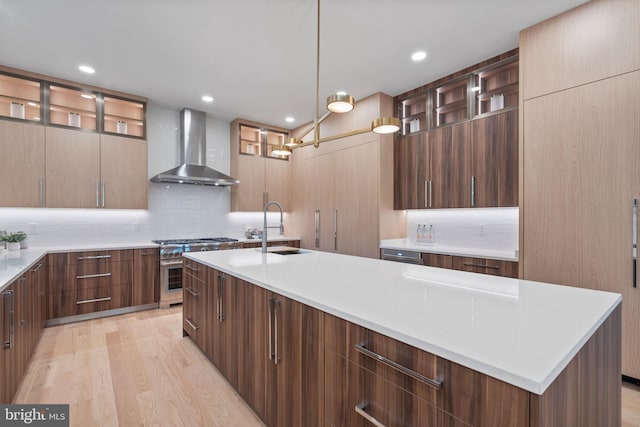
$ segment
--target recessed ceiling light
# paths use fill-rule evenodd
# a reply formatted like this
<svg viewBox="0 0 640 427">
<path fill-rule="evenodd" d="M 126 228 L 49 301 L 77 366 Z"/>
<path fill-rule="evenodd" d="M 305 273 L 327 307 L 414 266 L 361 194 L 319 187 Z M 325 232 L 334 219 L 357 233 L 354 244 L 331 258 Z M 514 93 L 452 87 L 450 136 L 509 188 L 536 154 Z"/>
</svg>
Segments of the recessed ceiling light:
<svg viewBox="0 0 640 427">
<path fill-rule="evenodd" d="M 81 94 L 81 97 L 88 99 L 93 99 L 94 97 L 93 95 L 89 94 Z"/>
<path fill-rule="evenodd" d="M 211 96 L 207 95 L 203 95 L 202 98 L 203 101 L 206 102 L 210 103 L 213 102 L 214 98 Z"/>
<path fill-rule="evenodd" d="M 418 52 L 414 52 L 411 57 L 413 61 L 420 61 L 425 59 L 427 55 L 426 52 L 422 51 L 416 51 Z"/>
<path fill-rule="evenodd" d="M 285 121 L 289 123 L 293 123 L 295 121 L 294 117 L 289 116 L 285 118 Z"/>
<path fill-rule="evenodd" d="M 86 65 L 81 65 L 77 68 L 79 68 L 79 70 L 89 74 L 91 74 L 95 73 L 95 69 L 90 66 Z"/>
</svg>

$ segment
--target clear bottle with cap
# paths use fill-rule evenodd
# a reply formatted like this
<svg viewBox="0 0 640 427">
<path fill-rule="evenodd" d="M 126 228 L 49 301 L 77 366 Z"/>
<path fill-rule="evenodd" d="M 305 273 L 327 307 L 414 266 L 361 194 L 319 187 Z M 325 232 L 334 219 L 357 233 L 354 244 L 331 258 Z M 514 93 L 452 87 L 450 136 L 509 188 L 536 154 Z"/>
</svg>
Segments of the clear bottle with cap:
<svg viewBox="0 0 640 427">
<path fill-rule="evenodd" d="M 435 230 L 434 225 L 430 224 L 425 233 L 425 239 L 426 243 L 431 244 L 435 244 L 436 240 L 435 239 Z"/>
</svg>

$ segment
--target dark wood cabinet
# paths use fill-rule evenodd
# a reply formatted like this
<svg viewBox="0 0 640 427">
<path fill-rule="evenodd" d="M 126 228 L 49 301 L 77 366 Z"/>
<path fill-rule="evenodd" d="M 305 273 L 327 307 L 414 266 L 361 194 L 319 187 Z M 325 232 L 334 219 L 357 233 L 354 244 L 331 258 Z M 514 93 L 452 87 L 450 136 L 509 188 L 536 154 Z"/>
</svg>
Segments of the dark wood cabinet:
<svg viewBox="0 0 640 427">
<path fill-rule="evenodd" d="M 133 258 L 133 250 L 116 250 L 114 251 L 98 251 L 48 254 L 48 318 L 53 319 L 132 306 Z"/>
<path fill-rule="evenodd" d="M 465 208 L 471 206 L 470 172 L 469 167 L 471 153 L 469 123 L 465 122 L 429 131 L 430 159 L 431 169 L 429 187 L 429 199 L 427 204 L 429 208 Z"/>
<path fill-rule="evenodd" d="M 0 353 L 0 403 L 11 403 L 14 395 L 25 372 L 44 329 L 45 305 L 44 293 L 45 289 L 45 283 L 43 263 L 45 259 L 40 259 L 27 271 L 20 277 L 14 280 L 0 295 L 0 328 L 2 336 L 2 347 Z"/>
<path fill-rule="evenodd" d="M 518 206 L 518 50 L 514 50 L 395 97 L 398 114 L 403 123 L 402 133 L 396 136 L 394 146 L 394 210 L 436 208 L 499 207 Z"/>
<path fill-rule="evenodd" d="M 471 173 L 473 185 L 472 207 L 509 207 L 518 206 L 518 110 L 512 110 L 499 114 L 497 114 L 471 121 L 471 142 L 472 146 L 471 167 Z"/>
<path fill-rule="evenodd" d="M 322 345 L 323 314 L 317 310 L 201 264 L 190 261 L 194 274 L 185 271 L 185 298 L 183 304 L 185 335 L 189 335 L 262 420 L 269 426 L 323 426 L 324 412 L 324 361 Z M 202 271 L 206 271 L 206 283 L 196 276 Z M 204 306 L 204 315 L 199 314 Z M 207 302 L 202 302 L 201 297 L 205 298 Z"/>
<path fill-rule="evenodd" d="M 428 132 L 398 137 L 395 143 L 394 176 L 395 182 L 394 209 L 462 208 L 471 206 L 470 172 L 469 167 L 471 154 L 469 122 L 465 122 L 436 129 Z"/>
<path fill-rule="evenodd" d="M 512 261 L 496 260 L 483 258 L 465 257 L 427 253 L 423 253 L 422 258 L 425 266 L 437 267 L 486 274 L 514 278 L 518 278 L 518 262 Z"/>
<path fill-rule="evenodd" d="M 511 261 L 496 260 L 480 258 L 464 257 L 454 256 L 452 259 L 452 269 L 472 272 L 499 276 L 517 278 L 518 276 L 518 263 Z"/>
<path fill-rule="evenodd" d="M 209 343 L 210 333 L 212 326 L 210 320 L 209 288 L 202 277 L 206 277 L 206 267 L 195 263 L 190 262 L 191 269 L 187 268 L 187 260 L 185 260 L 185 268 L 183 268 L 183 330 L 185 335 L 189 335 L 200 350 L 206 354 Z"/>
<path fill-rule="evenodd" d="M 142 249 L 134 249 L 132 295 L 132 305 L 134 306 L 158 303 L 159 299 L 160 285 L 159 256 L 159 248 L 140 248 Z"/>
<path fill-rule="evenodd" d="M 271 355 L 269 348 L 269 327 L 266 320 L 271 318 L 268 305 L 268 291 L 241 280 L 236 280 L 237 305 L 242 308 L 237 317 L 238 323 L 236 330 L 238 341 L 238 392 L 261 419 L 266 421 L 270 412 L 266 410 L 268 390 L 266 380 L 266 374 L 267 364 Z"/>
<path fill-rule="evenodd" d="M 327 424 L 335 426 L 369 426 L 365 419 L 372 418 L 386 426 L 506 426 L 529 426 L 529 393 L 518 388 L 383 335 L 325 313 L 325 355 L 327 374 L 325 411 Z"/>
<path fill-rule="evenodd" d="M 231 385 L 236 389 L 238 382 L 238 341 L 236 335 L 238 321 L 237 317 L 242 308 L 238 306 L 236 283 L 237 279 L 222 272 L 209 268 L 207 281 L 209 306 L 209 311 L 205 325 L 211 325 L 211 330 L 206 332 L 211 338 L 208 344 L 206 354 Z"/>
<path fill-rule="evenodd" d="M 429 164 L 428 133 L 424 132 L 413 135 L 399 136 L 395 139 L 394 146 L 394 208 L 398 210 L 426 208 L 428 186 Z"/>
</svg>

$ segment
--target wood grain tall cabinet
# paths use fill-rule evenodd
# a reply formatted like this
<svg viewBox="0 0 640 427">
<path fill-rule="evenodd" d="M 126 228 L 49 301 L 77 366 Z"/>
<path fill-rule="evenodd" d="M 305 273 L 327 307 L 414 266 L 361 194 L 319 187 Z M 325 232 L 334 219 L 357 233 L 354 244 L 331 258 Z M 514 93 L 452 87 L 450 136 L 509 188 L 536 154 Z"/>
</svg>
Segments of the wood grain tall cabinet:
<svg viewBox="0 0 640 427">
<path fill-rule="evenodd" d="M 291 189 L 293 210 L 290 219 L 291 231 L 301 237 L 301 247 L 306 248 L 374 258 L 379 258 L 379 240 L 384 239 L 402 237 L 406 234 L 405 216 L 403 212 L 393 210 L 393 136 L 367 133 L 323 143 L 318 149 L 311 146 L 293 150 L 291 157 Z M 372 120 L 380 116 L 393 116 L 393 99 L 386 95 L 378 93 L 357 102 L 353 111 L 343 114 L 333 114 L 320 125 L 320 138 L 371 126 Z M 294 136 L 307 125 L 292 132 Z"/>
<path fill-rule="evenodd" d="M 618 292 L 623 295 L 622 320 L 622 374 L 636 379 L 640 379 L 640 284 L 634 264 L 633 234 L 638 232 L 638 220 L 633 217 L 633 199 L 640 199 L 640 46 L 640 3 L 636 0 L 595 0 L 523 31 L 520 35 L 520 88 L 521 96 L 520 119 L 522 131 L 520 137 L 520 213 L 521 237 L 520 258 L 521 278 Z"/>
</svg>

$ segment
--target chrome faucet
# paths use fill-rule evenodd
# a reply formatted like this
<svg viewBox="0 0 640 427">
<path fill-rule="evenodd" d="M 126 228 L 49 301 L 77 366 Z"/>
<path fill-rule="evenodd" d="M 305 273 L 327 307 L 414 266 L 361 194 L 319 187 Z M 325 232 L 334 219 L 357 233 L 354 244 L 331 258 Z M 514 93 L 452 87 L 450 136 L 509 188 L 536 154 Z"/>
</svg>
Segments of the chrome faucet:
<svg viewBox="0 0 640 427">
<path fill-rule="evenodd" d="M 283 209 L 280 203 L 276 201 L 268 201 L 265 205 L 263 211 L 264 221 L 263 225 L 262 242 L 262 253 L 267 253 L 267 228 L 280 228 L 280 235 L 284 235 L 283 214 Z M 267 227 L 267 211 L 270 205 L 275 205 L 279 208 L 280 212 L 280 227 Z"/>
</svg>

